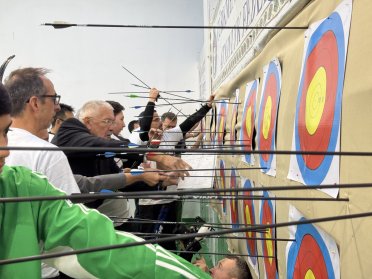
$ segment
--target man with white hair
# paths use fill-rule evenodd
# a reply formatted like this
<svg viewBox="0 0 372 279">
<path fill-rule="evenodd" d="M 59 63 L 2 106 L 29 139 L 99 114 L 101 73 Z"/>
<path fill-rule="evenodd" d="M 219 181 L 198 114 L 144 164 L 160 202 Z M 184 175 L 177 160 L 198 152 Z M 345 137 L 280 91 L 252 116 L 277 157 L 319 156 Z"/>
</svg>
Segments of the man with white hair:
<svg viewBox="0 0 372 279">
<path fill-rule="evenodd" d="M 128 142 L 109 139 L 112 133 L 112 129 L 114 124 L 114 115 L 112 106 L 108 102 L 96 100 L 85 103 L 79 111 L 77 115 L 78 119 L 69 119 L 64 121 L 54 138 L 52 142 L 61 147 L 65 147 L 69 146 L 76 147 L 127 147 Z M 93 153 L 83 153 L 76 151 L 74 152 L 66 152 L 69 162 L 74 173 L 89 176 L 93 176 L 120 172 L 121 170 L 116 164 L 113 157 L 118 156 L 132 162 L 132 166 L 135 163 L 139 164 L 143 160 L 143 156 L 137 153 L 119 154 L 112 157 L 106 158 L 108 156 L 99 156 Z M 98 201 L 88 204 L 89 206 L 97 208 L 102 212 L 109 216 L 117 216 L 123 219 L 129 217 L 128 207 L 125 200 L 114 200 Z M 165 155 L 155 155 L 150 158 L 166 163 L 173 168 L 178 168 L 182 169 L 190 167 L 180 159 Z M 146 185 L 140 184 L 138 190 L 147 189 Z M 123 221 L 117 224 L 123 226 Z"/>
<path fill-rule="evenodd" d="M 112 128 L 114 124 L 114 114 L 111 105 L 103 101 L 89 101 L 82 106 L 77 115 L 78 119 L 69 119 L 64 121 L 52 142 L 58 146 L 65 147 L 76 147 L 80 146 L 85 147 L 119 147 L 128 148 L 127 141 L 111 140 L 107 139 L 112 135 Z M 105 156 L 95 156 L 98 154 L 84 153 L 77 152 L 66 152 L 67 157 L 74 172 L 88 176 L 94 176 L 98 174 L 105 174 L 120 171 L 112 158 L 105 158 Z M 162 155 L 151 154 L 151 160 L 158 162 L 166 169 L 186 169 L 191 167 L 181 159 L 166 155 Z M 115 154 L 115 156 L 123 158 L 134 163 L 140 163 L 143 159 L 143 155 L 136 153 L 129 153 L 127 154 Z M 183 175 L 185 173 L 179 172 Z"/>
<path fill-rule="evenodd" d="M 90 101 L 83 105 L 77 114 L 78 119 L 69 119 L 64 122 L 53 139 L 53 143 L 59 146 L 90 147 L 126 147 L 126 142 L 108 140 L 112 133 L 112 127 L 114 123 L 113 109 L 111 105 L 104 101 Z M 113 158 L 107 158 L 104 156 L 97 156 L 97 154 L 83 153 L 76 152 L 70 153 L 66 153 L 74 174 L 88 176 L 92 176 L 117 173 L 122 172 L 116 164 Z M 124 224 L 124 220 L 130 216 L 128 202 L 124 199 L 110 199 L 106 200 L 98 200 L 86 204 L 90 207 L 96 208 L 108 216 L 115 216 L 120 218 L 121 222 L 115 222 L 117 228 Z M 136 156 L 133 160 L 142 160 L 137 154 L 128 156 Z"/>
<path fill-rule="evenodd" d="M 127 147 L 127 142 L 117 141 L 112 141 L 108 140 L 112 133 L 112 127 L 114 123 L 113 109 L 110 104 L 104 101 L 91 101 L 84 104 L 77 114 L 78 119 L 75 118 L 64 121 L 52 142 L 61 147 L 69 146 L 78 147 Z M 71 167 L 74 173 L 88 176 L 92 176 L 119 172 L 120 170 L 116 165 L 112 158 L 107 158 L 104 156 L 97 156 L 97 154 L 75 152 L 71 153 L 66 152 Z M 142 160 L 138 154 L 125 154 L 125 159 L 133 161 Z"/>
</svg>

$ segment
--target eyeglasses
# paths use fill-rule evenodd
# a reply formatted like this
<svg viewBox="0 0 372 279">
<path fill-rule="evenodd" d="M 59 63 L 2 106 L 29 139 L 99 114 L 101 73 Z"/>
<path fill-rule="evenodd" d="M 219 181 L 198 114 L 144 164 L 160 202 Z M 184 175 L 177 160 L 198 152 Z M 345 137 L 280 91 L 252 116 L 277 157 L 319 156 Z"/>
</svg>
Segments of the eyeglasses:
<svg viewBox="0 0 372 279">
<path fill-rule="evenodd" d="M 100 120 L 97 119 L 96 121 L 103 123 L 105 126 L 110 126 L 115 124 L 115 120 L 110 119 L 106 119 Z M 89 119 L 95 119 L 95 117 L 86 117 Z"/>
<path fill-rule="evenodd" d="M 36 97 L 40 98 L 50 98 L 54 99 L 54 104 L 57 105 L 60 103 L 61 96 L 59 95 L 43 95 L 39 96 Z M 31 98 L 27 100 L 26 103 L 29 103 Z"/>
<path fill-rule="evenodd" d="M 115 121 L 111 119 L 103 119 L 105 120 L 101 120 L 101 122 L 108 126 L 110 126 L 116 123 L 115 122 Z"/>
<path fill-rule="evenodd" d="M 54 99 L 54 104 L 57 105 L 60 103 L 61 96 L 59 95 L 44 95 L 40 96 L 37 97 L 41 98 L 49 98 Z"/>
</svg>

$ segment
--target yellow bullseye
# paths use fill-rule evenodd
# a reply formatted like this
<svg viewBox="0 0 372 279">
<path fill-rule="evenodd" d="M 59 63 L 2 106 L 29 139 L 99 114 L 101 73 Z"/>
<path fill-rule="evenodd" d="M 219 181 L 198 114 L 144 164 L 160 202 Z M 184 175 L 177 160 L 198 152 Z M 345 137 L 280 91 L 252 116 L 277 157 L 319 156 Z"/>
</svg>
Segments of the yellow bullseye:
<svg viewBox="0 0 372 279">
<path fill-rule="evenodd" d="M 305 275 L 304 279 L 315 279 L 316 278 L 313 272 L 311 272 L 313 271 L 309 269 L 309 271 L 308 269 Z"/>
<path fill-rule="evenodd" d="M 245 125 L 246 127 L 247 135 L 250 137 L 252 131 L 251 120 L 251 116 L 252 108 L 253 107 L 249 106 L 246 116 L 246 121 Z"/>
<path fill-rule="evenodd" d="M 273 251 L 273 244 L 272 240 L 266 240 L 265 243 L 266 243 L 267 255 L 268 256 L 270 256 L 269 260 L 268 258 L 270 264 L 272 264 L 274 254 Z M 272 230 L 270 228 L 266 234 L 266 238 L 267 238 L 271 239 L 272 237 L 272 232 L 271 234 Z M 267 221 L 267 225 L 270 225 L 269 221 L 268 223 Z"/>
<path fill-rule="evenodd" d="M 245 208 L 246 220 L 246 224 L 252 224 L 252 222 L 250 216 L 250 211 L 248 205 L 246 205 Z M 252 237 L 252 232 L 250 231 L 248 231 L 248 236 L 251 237 Z"/>
<path fill-rule="evenodd" d="M 316 72 L 312 80 L 311 81 L 307 91 L 306 100 L 305 120 L 306 128 L 309 134 L 312 135 L 315 133 L 319 126 L 320 121 L 323 114 L 325 104 L 326 94 L 326 87 L 327 81 L 326 72 L 324 67 L 320 67 Z"/>
<path fill-rule="evenodd" d="M 271 96 L 268 96 L 265 106 L 263 119 L 262 130 L 263 135 L 264 139 L 268 139 L 271 123 L 272 104 L 272 101 Z"/>
</svg>

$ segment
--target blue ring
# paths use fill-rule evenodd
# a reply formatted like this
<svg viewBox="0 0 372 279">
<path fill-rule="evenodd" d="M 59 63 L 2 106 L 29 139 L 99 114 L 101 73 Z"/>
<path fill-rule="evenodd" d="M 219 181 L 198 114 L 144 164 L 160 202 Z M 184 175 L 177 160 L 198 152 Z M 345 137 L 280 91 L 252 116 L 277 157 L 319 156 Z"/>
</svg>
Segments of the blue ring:
<svg viewBox="0 0 372 279">
<path fill-rule="evenodd" d="M 314 48 L 318 43 L 326 31 L 331 31 L 335 34 L 338 50 L 338 79 L 337 84 L 335 105 L 334 120 L 333 119 L 331 134 L 327 151 L 335 151 L 338 134 L 340 127 L 341 108 L 342 92 L 343 88 L 345 59 L 344 35 L 342 21 L 338 13 L 333 13 L 328 19 L 324 20 L 310 38 L 308 49 L 305 58 L 306 61 Z M 296 155 L 297 162 L 305 184 L 307 185 L 312 184 L 321 184 L 327 174 L 328 171 L 332 162 L 333 156 L 325 156 L 321 164 L 317 169 L 313 170 L 307 167 L 301 155 Z M 304 71 L 301 77 L 296 107 L 295 124 L 295 145 L 296 151 L 301 151 L 298 127 L 299 117 L 299 111 L 302 94 L 302 90 L 304 85 Z M 306 69 L 306 64 L 305 63 L 304 70 Z"/>
<path fill-rule="evenodd" d="M 216 140 L 218 144 L 223 144 L 224 140 L 224 134 L 222 133 L 222 140 L 220 143 L 219 139 L 221 136 L 220 130 L 219 130 L 221 122 L 222 116 L 221 112 L 224 107 L 225 114 L 224 112 L 224 119 L 225 123 L 223 128 L 224 128 L 222 132 L 225 132 L 224 131 L 226 127 L 227 109 L 227 103 L 224 101 L 223 100 L 220 104 L 220 111 L 218 111 L 217 121 L 216 132 L 217 132 L 216 135 L 217 140 Z"/>
<path fill-rule="evenodd" d="M 275 222 L 275 218 L 273 208 L 272 200 L 262 200 L 260 214 L 260 224 L 262 225 L 266 225 L 264 224 L 263 223 L 263 214 L 264 204 L 267 203 L 270 209 L 271 215 L 272 217 L 272 221 L 273 225 Z M 268 198 L 269 196 L 268 192 L 267 191 L 263 191 L 263 197 Z M 262 242 L 261 240 L 262 247 L 262 251 L 266 251 L 264 250 L 265 242 L 267 242 L 263 240 Z M 273 228 L 273 236 L 271 237 L 275 238 L 276 234 L 275 228 Z M 278 278 L 277 265 L 275 262 L 276 268 L 276 278 Z M 276 246 L 276 241 L 274 240 L 273 241 L 275 244 L 275 248 Z M 276 262 L 276 259 L 272 259 L 275 260 Z M 266 259 L 263 260 L 266 261 Z M 266 273 L 266 270 L 265 271 Z"/>
<path fill-rule="evenodd" d="M 251 221 L 252 225 L 256 223 L 255 220 L 255 213 L 254 204 L 253 200 L 249 201 L 252 203 L 251 211 L 253 219 Z M 249 189 L 253 188 L 250 180 L 248 179 L 246 179 L 244 184 L 242 188 Z M 247 250 L 249 255 L 253 255 L 257 255 L 257 250 L 255 251 L 251 251 L 250 247 L 247 239 L 246 244 Z M 257 261 L 257 258 L 253 256 L 253 257 L 250 256 L 250 258 L 253 264 L 256 265 Z M 256 248 L 257 248 L 257 242 L 256 240 L 252 240 L 255 242 Z M 243 208 L 243 212 L 245 213 L 245 208 Z"/>
<path fill-rule="evenodd" d="M 260 213 L 260 224 L 263 224 L 262 220 L 263 216 L 263 208 L 265 203 L 267 203 L 270 209 L 271 214 L 273 219 L 273 223 L 274 223 L 273 208 L 272 201 L 270 200 L 262 200 L 261 208 Z M 265 198 L 269 198 L 268 192 L 267 191 L 263 191 L 263 197 Z"/>
<path fill-rule="evenodd" d="M 238 201 L 236 196 L 235 199 L 231 199 L 230 204 L 230 217 L 232 222 L 232 203 L 235 203 L 235 209 L 236 219 L 237 223 L 239 219 L 238 208 Z M 236 173 L 235 169 L 232 168 L 231 171 L 231 179 L 233 179 L 235 180 L 235 189 L 237 185 Z M 239 228 L 239 225 L 236 223 L 232 223 L 232 228 L 234 229 Z M 231 180 L 230 181 L 230 189 L 231 187 Z M 236 193 L 233 195 L 237 195 L 237 193 Z"/>
<path fill-rule="evenodd" d="M 251 93 L 252 95 L 255 90 L 257 96 L 258 87 L 258 83 L 256 79 L 252 85 L 251 89 L 246 99 L 247 100 L 244 105 L 242 119 L 242 125 L 240 133 L 240 139 L 243 140 L 244 140 L 245 120 L 246 119 L 247 107 L 249 102 L 248 101 L 251 97 Z M 245 160 L 247 162 L 250 164 L 252 164 L 252 162 L 251 158 L 252 158 L 251 154 L 247 155 L 248 154 L 244 154 Z M 254 117 L 255 119 L 256 105 L 256 101 L 254 101 L 254 108 L 253 106 L 254 112 Z M 245 145 L 247 143 L 244 141 L 239 144 L 241 144 Z M 244 147 L 242 147 L 242 150 L 244 150 Z M 251 128 L 254 129 L 254 127 Z M 252 141 L 254 140 L 253 138 Z"/>
<path fill-rule="evenodd" d="M 296 241 L 293 241 L 288 252 L 287 267 L 287 278 L 293 278 L 294 269 L 296 260 L 298 255 L 298 253 L 301 247 L 302 241 L 305 235 L 311 235 L 317 243 L 319 245 L 320 249 L 323 253 L 323 258 L 326 265 L 327 273 L 329 279 L 335 279 L 335 277 L 332 262 L 326 245 L 323 240 L 323 239 L 317 230 L 313 225 L 309 224 L 305 224 L 297 226 L 297 230 L 295 236 Z M 300 221 L 306 220 L 303 216 Z"/>
</svg>

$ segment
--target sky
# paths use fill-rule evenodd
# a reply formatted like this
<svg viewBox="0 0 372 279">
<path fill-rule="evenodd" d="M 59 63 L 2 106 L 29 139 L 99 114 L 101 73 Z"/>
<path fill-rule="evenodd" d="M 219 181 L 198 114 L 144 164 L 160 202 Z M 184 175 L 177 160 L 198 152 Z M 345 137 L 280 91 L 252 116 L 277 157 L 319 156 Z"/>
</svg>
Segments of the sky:
<svg viewBox="0 0 372 279">
<path fill-rule="evenodd" d="M 54 84 L 57 94 L 62 95 L 61 102 L 69 104 L 77 109 L 88 100 L 116 100 L 124 105 L 127 124 L 144 109 L 135 109 L 130 107 L 147 104 L 145 98 L 130 99 L 121 95 L 110 95 L 109 92 L 135 91 L 142 90 L 131 85 L 131 83 L 142 84 L 121 67 L 126 67 L 148 85 L 163 90 L 192 90 L 196 93 L 178 93 L 192 98 L 199 97 L 198 65 L 203 44 L 203 29 L 137 29 L 115 28 L 91 28 L 75 27 L 64 29 L 56 29 L 40 24 L 58 21 L 74 23 L 140 25 L 203 25 L 203 1 L 199 0 L 69 0 L 62 1 L 48 0 L 14 0 L 10 1 L 0 0 L 0 63 L 13 54 L 17 55 L 10 63 L 5 73 L 5 78 L 12 70 L 22 67 L 43 67 L 53 70 L 48 76 Z M 180 105 L 176 106 L 185 114 L 193 112 L 200 106 L 196 103 L 189 105 Z M 171 106 L 158 107 L 159 112 L 169 111 Z M 123 135 L 127 135 L 126 128 Z"/>
</svg>

